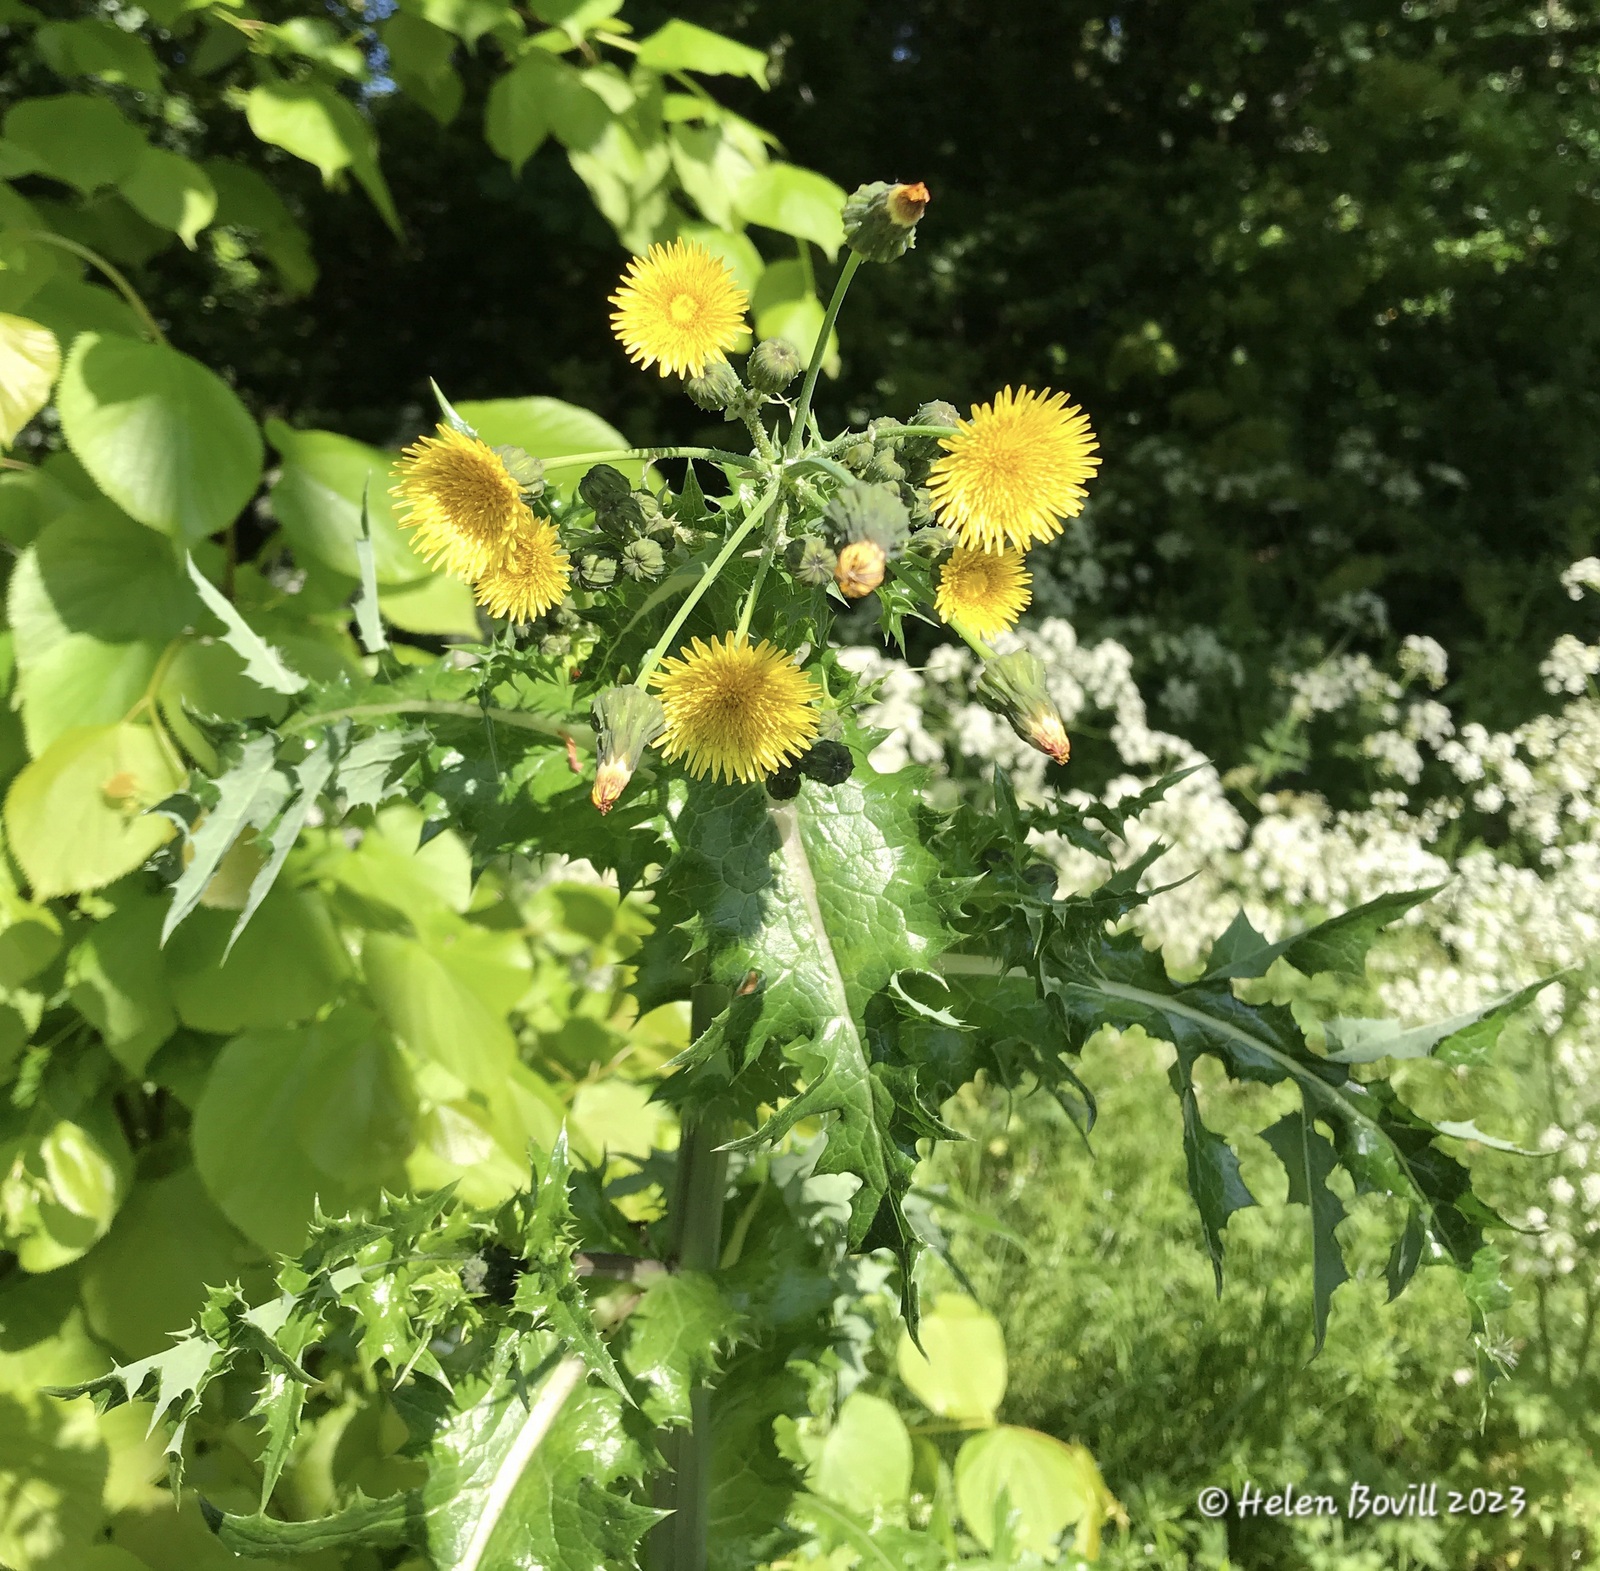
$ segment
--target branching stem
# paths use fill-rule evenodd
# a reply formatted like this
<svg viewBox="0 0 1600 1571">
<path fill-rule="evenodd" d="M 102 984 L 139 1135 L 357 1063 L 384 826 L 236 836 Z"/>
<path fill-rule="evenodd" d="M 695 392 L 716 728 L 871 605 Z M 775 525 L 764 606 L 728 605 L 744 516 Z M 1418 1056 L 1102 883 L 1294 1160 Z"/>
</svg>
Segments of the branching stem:
<svg viewBox="0 0 1600 1571">
<path fill-rule="evenodd" d="M 787 449 L 791 457 L 800 452 L 808 424 L 815 387 L 827 352 L 827 347 L 849 286 L 863 259 L 859 253 L 851 251 L 829 303 L 816 341 L 796 408 Z"/>
</svg>

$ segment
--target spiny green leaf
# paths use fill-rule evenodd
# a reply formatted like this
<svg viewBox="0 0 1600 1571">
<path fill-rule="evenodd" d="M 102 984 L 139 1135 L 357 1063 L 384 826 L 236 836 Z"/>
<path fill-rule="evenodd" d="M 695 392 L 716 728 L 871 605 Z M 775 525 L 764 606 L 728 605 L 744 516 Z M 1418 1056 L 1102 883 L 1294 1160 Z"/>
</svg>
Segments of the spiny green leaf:
<svg viewBox="0 0 1600 1571">
<path fill-rule="evenodd" d="M 1508 1020 L 1557 978 L 1545 978 L 1479 1008 L 1410 1029 L 1393 1020 L 1332 1019 L 1326 1022 L 1327 1056 L 1334 1061 L 1350 1064 L 1374 1062 L 1385 1057 L 1412 1059 L 1432 1056 L 1450 1065 L 1480 1065 L 1486 1062 Z"/>
<path fill-rule="evenodd" d="M 421 1491 L 407 1491 L 376 1500 L 367 1499 L 358 1489 L 350 1502 L 334 1514 L 306 1521 L 282 1521 L 259 1514 L 249 1516 L 224 1513 L 202 1500 L 202 1509 L 209 1525 L 229 1552 L 251 1559 L 266 1559 L 360 1546 L 372 1548 L 423 1544 L 426 1528 Z"/>
<path fill-rule="evenodd" d="M 683 1271 L 654 1280 L 628 1319 L 628 1339 L 623 1355 L 624 1366 L 650 1391 L 642 1405 L 646 1415 L 659 1427 L 687 1425 L 690 1421 L 690 1395 L 693 1388 L 708 1381 L 717 1371 L 720 1351 L 737 1333 L 742 1319 L 720 1292 L 713 1278 L 701 1272 Z"/>
<path fill-rule="evenodd" d="M 207 607 L 224 625 L 223 641 L 244 659 L 246 677 L 270 691 L 290 695 L 303 691 L 308 686 L 306 678 L 290 669 L 276 650 L 268 644 L 251 628 L 231 602 L 200 571 L 191 557 L 185 556 L 189 576 Z"/>
<path fill-rule="evenodd" d="M 1334 972 L 1361 976 L 1368 950 L 1379 933 L 1413 907 L 1432 897 L 1443 885 L 1425 889 L 1385 894 L 1276 943 L 1268 943 L 1252 926 L 1242 911 L 1212 948 L 1204 982 L 1263 976 L 1275 959 L 1282 958 L 1303 973 Z"/>
<path fill-rule="evenodd" d="M 173 888 L 172 900 L 160 932 L 163 946 L 175 928 L 193 911 L 225 855 L 246 828 L 263 829 L 279 812 L 290 790 L 289 780 L 275 768 L 275 739 L 270 735 L 251 738 L 245 745 L 237 762 L 216 781 L 217 801 L 188 840 L 193 855 Z"/>
<path fill-rule="evenodd" d="M 1306 1205 L 1311 1213 L 1313 1254 L 1313 1309 L 1315 1329 L 1314 1352 L 1320 1352 L 1324 1342 L 1332 1292 L 1349 1277 L 1336 1236 L 1336 1228 L 1346 1215 L 1343 1205 L 1326 1181 L 1339 1160 L 1333 1145 L 1315 1129 L 1310 1110 L 1303 1107 L 1299 1113 L 1288 1115 L 1263 1131 L 1261 1136 L 1274 1149 L 1288 1174 L 1290 1202 Z"/>
<path fill-rule="evenodd" d="M 1213 1265 L 1218 1295 L 1222 1292 L 1223 1239 L 1222 1232 L 1233 1212 L 1257 1204 L 1241 1176 L 1238 1158 L 1231 1145 L 1206 1126 L 1201 1117 L 1188 1063 L 1180 1055 L 1171 1072 L 1182 1106 L 1184 1147 L 1189 1187 L 1200 1215 L 1202 1228 Z"/>
</svg>

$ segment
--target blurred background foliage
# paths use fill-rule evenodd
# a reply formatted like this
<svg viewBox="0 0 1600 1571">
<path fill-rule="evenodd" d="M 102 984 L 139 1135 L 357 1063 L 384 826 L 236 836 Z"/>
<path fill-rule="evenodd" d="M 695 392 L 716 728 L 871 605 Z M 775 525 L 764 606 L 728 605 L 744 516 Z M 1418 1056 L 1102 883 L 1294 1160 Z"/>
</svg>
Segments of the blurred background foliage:
<svg viewBox="0 0 1600 1571">
<path fill-rule="evenodd" d="M 1036 565 L 1036 606 L 1126 650 L 1152 720 L 1235 771 L 1242 813 L 1273 783 L 1359 809 L 1388 786 L 1295 713 L 1288 684 L 1330 654 L 1390 658 L 1408 634 L 1435 638 L 1451 658 L 1441 699 L 1460 720 L 1506 731 L 1558 705 L 1538 661 L 1581 616 L 1556 577 L 1596 546 L 1600 26 L 1584 7 L 1485 0 L 977 4 L 977 0 L 377 1 L 371 4 L 0 0 L 0 307 L 50 326 L 65 353 L 83 330 L 141 335 L 139 315 L 42 231 L 95 250 L 123 271 L 175 347 L 221 375 L 258 442 L 237 517 L 205 562 L 307 670 L 358 660 L 342 608 L 355 579 L 346 536 L 371 445 L 393 448 L 426 425 L 429 374 L 458 400 L 563 399 L 500 413 L 585 448 L 605 421 L 640 442 L 721 438 L 675 390 L 631 372 L 606 333 L 606 299 L 627 249 L 684 229 L 721 245 L 754 293 L 758 333 L 816 334 L 840 188 L 883 177 L 926 180 L 935 200 L 909 263 L 861 275 L 845 352 L 818 399 L 824 426 L 940 396 L 963 406 L 1010 380 L 1068 388 L 1092 412 L 1106 461 L 1086 514 Z M 251 934 L 301 957 L 237 955 L 219 987 L 220 908 L 156 962 L 161 903 L 137 874 L 71 907 L 1 890 L 4 1256 L 0 1256 L 0 1564 L 117 1571 L 229 1564 L 192 1508 L 174 1514 L 134 1409 L 100 1418 L 32 1394 L 154 1348 L 220 1273 L 248 1273 L 302 1237 L 312 1193 L 465 1177 L 491 1195 L 514 1183 L 520 1145 L 569 1119 L 592 1160 L 663 1137 L 638 1085 L 683 1040 L 681 1019 L 634 1020 L 623 967 L 649 913 L 555 870 L 473 889 L 463 849 L 379 814 L 357 845 L 312 827 Z M 1593 1245 L 1562 1300 L 1527 1282 L 1510 1318 L 1522 1363 L 1479 1424 L 1459 1296 L 1431 1281 L 1388 1310 L 1372 1277 L 1342 1290 L 1325 1354 L 1308 1367 L 1304 1247 L 1277 1200 L 1233 1223 L 1234 1270 L 1220 1305 L 1190 1216 L 1153 1050 L 1119 1038 L 1089 1063 L 1108 1108 L 1093 1160 L 1043 1105 L 975 1100 L 953 1111 L 976 1139 L 933 1174 L 970 1288 L 1001 1317 L 1012 1360 L 1001 1417 L 1089 1447 L 1131 1521 L 1103 1551 L 1117 1566 L 1515 1567 L 1589 1564 L 1596 1516 Z M 0 478 L 0 526 L 14 558 L 0 755 L 7 778 L 73 723 L 102 724 L 103 667 L 40 668 L 40 633 L 143 651 L 126 666 L 186 747 L 184 700 L 268 706 L 206 637 L 157 677 L 164 613 L 109 616 L 81 561 L 123 562 L 146 518 L 39 537 L 96 495 L 48 410 L 14 449 L 38 471 Z M 1535 1507 L 1518 1521 L 1316 1529 L 1199 1523 L 1191 1504 L 1202 1483 L 1341 1478 L 1401 1485 L 1433 1476 L 1521 1482 Z M 380 519 L 380 582 L 418 657 L 476 623 Z M 346 1412 L 294 1474 L 307 1496 L 399 1466 L 375 1406 Z M 1522 1139 L 1553 1116 L 1532 1034 L 1497 1089 Z M 918 1420 L 887 1332 L 865 1325 L 852 1381 Z M 202 1490 L 247 1492 L 239 1413 L 209 1413 Z M 1126 766 L 1105 731 L 1078 730 L 1073 783 L 1095 786 Z M 294 1140 L 248 1144 L 262 1097 L 291 1108 Z M 826 1414 L 783 1454 L 825 1474 Z M 1513 841 L 1492 809 L 1472 808 L 1472 837 Z M 480 1094 L 519 1084 L 487 1125 Z"/>
</svg>

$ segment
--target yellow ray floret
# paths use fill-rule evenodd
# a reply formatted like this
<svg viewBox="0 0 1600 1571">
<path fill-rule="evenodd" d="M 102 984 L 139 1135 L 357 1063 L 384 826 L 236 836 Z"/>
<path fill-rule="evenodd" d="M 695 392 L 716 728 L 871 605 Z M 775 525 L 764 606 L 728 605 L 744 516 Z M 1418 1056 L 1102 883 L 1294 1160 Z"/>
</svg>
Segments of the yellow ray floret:
<svg viewBox="0 0 1600 1571">
<path fill-rule="evenodd" d="M 526 622 L 544 613 L 564 597 L 570 583 L 570 560 L 560 543 L 555 525 L 531 515 L 518 527 L 506 549 L 474 583 L 475 597 L 493 616 Z"/>
<path fill-rule="evenodd" d="M 398 479 L 391 491 L 403 508 L 402 525 L 412 531 L 412 547 L 427 560 L 460 577 L 473 580 L 483 574 L 506 549 L 519 528 L 533 517 L 517 484 L 493 449 L 477 438 L 441 424 L 435 437 L 424 437 L 404 451 L 394 468 Z"/>
<path fill-rule="evenodd" d="M 956 531 L 961 544 L 969 549 L 997 551 L 1008 545 L 1020 550 L 1061 533 L 1060 518 L 1078 515 L 1085 499 L 1085 485 L 1098 467 L 1097 444 L 1086 415 L 1063 394 L 1006 388 L 991 404 L 973 406 L 971 419 L 960 421 L 955 435 L 940 440 L 946 453 L 933 464 L 927 483 L 939 521 Z"/>
<path fill-rule="evenodd" d="M 666 759 L 681 759 L 691 775 L 747 782 L 762 779 L 804 752 L 817 734 L 819 720 L 813 679 L 796 667 L 791 654 L 764 641 L 753 646 L 743 636 L 729 635 L 706 644 L 696 637 L 680 657 L 667 658 L 648 680 L 659 691 L 667 722 L 658 743 Z"/>
<path fill-rule="evenodd" d="M 957 547 L 941 567 L 934 606 L 945 623 L 958 623 L 978 638 L 990 638 L 1012 627 L 1031 600 L 1030 576 L 1021 553 L 1013 550 L 991 552 Z"/>
<path fill-rule="evenodd" d="M 708 363 L 719 359 L 737 342 L 745 327 L 746 293 L 738 287 L 727 265 L 703 245 L 679 240 L 669 245 L 656 245 L 630 264 L 618 292 L 609 298 L 616 309 L 611 318 L 613 331 L 632 359 L 645 369 L 659 363 L 660 375 L 700 376 Z"/>
</svg>

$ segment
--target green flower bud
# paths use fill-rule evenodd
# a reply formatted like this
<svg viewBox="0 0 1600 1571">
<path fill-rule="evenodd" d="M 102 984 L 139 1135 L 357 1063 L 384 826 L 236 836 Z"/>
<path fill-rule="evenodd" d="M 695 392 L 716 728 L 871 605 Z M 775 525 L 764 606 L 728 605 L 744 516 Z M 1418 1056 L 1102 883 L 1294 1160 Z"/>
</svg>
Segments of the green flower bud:
<svg viewBox="0 0 1600 1571">
<path fill-rule="evenodd" d="M 603 590 L 615 581 L 618 569 L 617 558 L 604 552 L 590 551 L 580 555 L 576 563 L 576 575 L 579 585 L 586 590 Z"/>
<path fill-rule="evenodd" d="M 864 439 L 846 448 L 840 456 L 845 467 L 858 474 L 862 473 L 873 460 L 876 450 L 870 440 Z"/>
<path fill-rule="evenodd" d="M 538 650 L 541 655 L 550 658 L 557 658 L 569 654 L 573 643 L 571 637 L 565 634 L 548 634 L 540 639 Z"/>
<path fill-rule="evenodd" d="M 870 540 L 887 555 L 899 554 L 909 535 L 909 515 L 895 488 L 889 485 L 857 482 L 841 487 L 830 502 L 824 514 L 824 522 L 837 542 L 844 544 Z"/>
<path fill-rule="evenodd" d="M 522 491 L 524 499 L 530 502 L 541 496 L 545 488 L 544 467 L 540 460 L 530 455 L 522 447 L 509 444 L 496 445 L 492 450 L 500 459 L 507 472 Z"/>
<path fill-rule="evenodd" d="M 659 543 L 649 538 L 638 538 L 629 542 L 623 551 L 621 561 L 622 569 L 629 577 L 639 581 L 653 581 L 659 578 L 665 570 L 665 555 Z"/>
<path fill-rule="evenodd" d="M 657 535 L 670 532 L 673 526 L 671 518 L 666 514 L 658 497 L 646 489 L 633 492 L 633 500 L 637 508 L 640 525 L 647 534 Z"/>
<path fill-rule="evenodd" d="M 601 531 L 615 538 L 626 539 L 645 532 L 645 520 L 638 498 L 631 494 L 614 501 L 608 501 L 603 508 L 596 510 L 595 521 Z"/>
<path fill-rule="evenodd" d="M 718 359 L 708 362 L 701 373 L 686 380 L 685 389 L 692 402 L 705 411 L 725 411 L 738 401 L 745 389 L 733 367 L 726 360 Z"/>
<path fill-rule="evenodd" d="M 764 340 L 750 355 L 746 368 L 746 375 L 751 387 L 759 393 L 774 395 L 782 392 L 802 370 L 803 366 L 799 352 L 791 342 L 782 338 Z"/>
<path fill-rule="evenodd" d="M 962 417 L 954 406 L 943 400 L 934 400 L 925 403 L 919 407 L 910 423 L 916 425 L 944 425 L 955 427 Z"/>
<path fill-rule="evenodd" d="M 597 735 L 598 764 L 591 800 L 601 813 L 609 812 L 634 774 L 645 747 L 659 735 L 665 727 L 665 714 L 660 701 L 640 687 L 629 684 L 605 690 L 594 698 L 591 711 Z"/>
<path fill-rule="evenodd" d="M 940 555 L 954 547 L 957 538 L 954 532 L 945 526 L 934 524 L 916 530 L 910 538 L 909 549 L 931 558 Z"/>
<path fill-rule="evenodd" d="M 1004 716 L 1018 736 L 1063 765 L 1070 758 L 1070 744 L 1060 712 L 1046 689 L 1043 662 L 1026 650 L 989 658 L 979 672 L 977 692 L 986 706 Z"/>
<path fill-rule="evenodd" d="M 869 261 L 888 262 L 895 260 L 914 245 L 914 230 L 931 198 L 923 183 L 895 184 L 876 182 L 859 187 L 847 200 L 842 213 L 845 236 L 849 247 Z"/>
<path fill-rule="evenodd" d="M 601 464 L 589 469 L 578 484 L 579 497 L 598 515 L 627 498 L 633 488 L 626 476 L 610 465 Z"/>
<path fill-rule="evenodd" d="M 938 436 L 919 436 L 903 437 L 901 444 L 901 459 L 906 467 L 908 480 L 919 485 L 926 477 L 931 464 L 944 452 Z M 911 423 L 918 425 L 944 425 L 954 427 L 961 417 L 953 406 L 943 401 L 932 401 L 920 405 Z"/>
<path fill-rule="evenodd" d="M 913 530 L 921 530 L 933 526 L 935 521 L 930 494 L 923 488 L 902 484 L 900 491 L 902 501 L 906 505 Z"/>
<path fill-rule="evenodd" d="M 768 775 L 763 782 L 769 798 L 778 801 L 786 801 L 794 799 L 798 795 L 802 782 L 802 778 L 799 766 L 793 762 L 781 766 Z"/>
<path fill-rule="evenodd" d="M 873 482 L 888 482 L 898 484 L 905 476 L 905 470 L 896 457 L 893 449 L 885 447 L 877 450 L 872 460 L 864 469 L 864 478 Z"/>
<path fill-rule="evenodd" d="M 825 542 L 813 536 L 793 541 L 789 549 L 789 560 L 792 574 L 796 581 L 810 588 L 824 587 L 833 580 L 836 564 L 836 554 Z"/>
<path fill-rule="evenodd" d="M 854 758 L 849 748 L 842 740 L 823 740 L 815 741 L 812 746 L 797 762 L 798 769 L 809 778 L 823 785 L 834 786 L 849 778 L 854 769 Z"/>
</svg>

